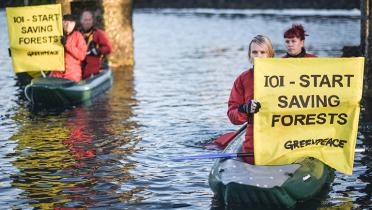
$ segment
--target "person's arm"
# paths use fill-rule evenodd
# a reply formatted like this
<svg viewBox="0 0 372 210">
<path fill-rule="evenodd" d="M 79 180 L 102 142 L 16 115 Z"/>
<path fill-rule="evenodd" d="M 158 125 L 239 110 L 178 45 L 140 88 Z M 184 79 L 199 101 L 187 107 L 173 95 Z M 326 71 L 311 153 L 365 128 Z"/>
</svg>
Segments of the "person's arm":
<svg viewBox="0 0 372 210">
<path fill-rule="evenodd" d="M 77 34 L 75 34 L 76 38 L 73 43 L 66 43 L 65 48 L 65 50 L 69 53 L 75 58 L 81 61 L 82 61 L 85 59 L 87 50 L 87 46 L 85 41 L 83 37 L 80 33 L 77 32 Z"/>
<path fill-rule="evenodd" d="M 245 113 L 239 112 L 239 106 L 246 103 L 246 101 L 244 101 L 244 87 L 243 85 L 240 77 L 238 77 L 235 81 L 231 91 L 228 103 L 228 110 L 227 114 L 232 124 L 239 125 L 243 124 L 248 121 L 248 115 Z"/>
<path fill-rule="evenodd" d="M 106 33 L 104 31 L 98 30 L 96 31 L 97 35 L 97 42 L 99 46 L 100 52 L 101 54 L 106 55 L 111 53 L 112 51 L 112 46 L 111 42 L 108 37 Z"/>
</svg>

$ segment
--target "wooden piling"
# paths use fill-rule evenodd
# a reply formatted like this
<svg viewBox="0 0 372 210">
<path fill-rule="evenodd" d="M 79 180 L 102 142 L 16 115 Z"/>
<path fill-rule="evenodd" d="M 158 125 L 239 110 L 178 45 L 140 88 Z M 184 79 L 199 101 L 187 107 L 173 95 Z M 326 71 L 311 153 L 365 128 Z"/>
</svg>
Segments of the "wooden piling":
<svg viewBox="0 0 372 210">
<path fill-rule="evenodd" d="M 364 110 L 362 113 L 361 119 L 367 120 L 368 121 L 372 121 L 371 112 L 372 114 L 372 105 L 371 101 L 372 97 L 372 57 L 371 59 L 372 53 L 372 15 L 371 17 L 372 9 L 372 0 L 361 0 L 360 3 L 361 3 L 360 7 L 361 13 L 361 38 L 360 45 L 362 53 L 365 58 L 364 80 L 363 95 L 362 102 L 362 106 Z"/>
<path fill-rule="evenodd" d="M 364 82 L 364 96 L 370 98 L 372 98 L 372 69 L 371 71 L 372 65 L 372 18 L 371 14 L 372 10 L 372 0 L 361 0 L 360 10 L 361 10 L 361 45 L 361 50 L 365 58 Z"/>
<path fill-rule="evenodd" d="M 133 30 L 132 23 L 133 4 L 133 0 L 102 0 L 103 14 L 103 18 L 104 22 L 105 30 L 108 34 L 113 44 L 113 53 L 109 57 L 109 62 L 111 66 L 133 66 L 134 64 Z"/>
<path fill-rule="evenodd" d="M 57 5 L 58 4 L 61 4 L 62 9 L 62 13 L 65 14 L 70 14 L 71 12 L 71 7 L 70 2 L 72 1 L 68 0 L 56 0 Z"/>
</svg>

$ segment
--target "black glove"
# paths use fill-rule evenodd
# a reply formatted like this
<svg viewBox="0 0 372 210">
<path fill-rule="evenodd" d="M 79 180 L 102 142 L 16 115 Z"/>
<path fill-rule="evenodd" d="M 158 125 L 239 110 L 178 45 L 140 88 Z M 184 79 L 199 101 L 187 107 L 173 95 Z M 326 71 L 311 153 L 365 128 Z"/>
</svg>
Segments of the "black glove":
<svg viewBox="0 0 372 210">
<path fill-rule="evenodd" d="M 66 36 L 62 36 L 60 42 L 61 40 L 61 43 L 63 46 L 66 45 L 67 40 Z"/>
<path fill-rule="evenodd" d="M 97 56 L 101 55 L 101 51 L 98 47 L 97 49 L 97 45 L 96 43 L 92 41 L 89 45 L 88 48 L 87 55 L 92 55 Z"/>
<path fill-rule="evenodd" d="M 243 113 L 252 114 L 257 113 L 261 107 L 260 103 L 258 101 L 254 100 L 250 100 L 248 103 L 240 105 L 238 108 L 238 111 Z"/>
</svg>

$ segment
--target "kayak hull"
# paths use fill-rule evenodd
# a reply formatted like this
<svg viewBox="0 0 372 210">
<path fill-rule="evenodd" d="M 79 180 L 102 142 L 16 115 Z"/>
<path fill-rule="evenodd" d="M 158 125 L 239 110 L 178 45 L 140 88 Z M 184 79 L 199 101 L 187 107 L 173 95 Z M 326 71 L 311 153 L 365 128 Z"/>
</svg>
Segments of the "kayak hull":
<svg viewBox="0 0 372 210">
<path fill-rule="evenodd" d="M 113 79 L 111 70 L 104 70 L 98 74 L 92 77 L 82 81 L 78 83 L 68 80 L 60 78 L 52 78 L 50 77 L 33 79 L 29 85 L 25 87 L 25 92 L 26 98 L 30 101 L 32 105 L 39 107 L 67 107 L 77 105 L 89 100 L 101 94 L 111 88 Z"/>
<path fill-rule="evenodd" d="M 270 208 L 291 208 L 304 201 L 309 200 L 317 195 L 334 180 L 334 170 L 329 167 L 318 160 L 313 158 L 305 158 L 292 164 L 276 166 L 257 166 L 246 163 L 239 159 L 220 159 L 215 161 L 209 176 L 209 185 L 219 200 L 223 201 L 225 206 L 236 206 Z M 225 150 L 226 153 L 232 153 L 240 152 L 245 135 L 242 131 L 228 146 Z"/>
</svg>

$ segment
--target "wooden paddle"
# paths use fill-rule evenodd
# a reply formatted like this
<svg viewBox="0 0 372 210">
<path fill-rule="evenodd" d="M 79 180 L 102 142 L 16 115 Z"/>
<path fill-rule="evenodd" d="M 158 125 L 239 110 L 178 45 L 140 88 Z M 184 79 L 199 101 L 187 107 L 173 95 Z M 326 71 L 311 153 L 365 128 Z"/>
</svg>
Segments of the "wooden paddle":
<svg viewBox="0 0 372 210">
<path fill-rule="evenodd" d="M 222 135 L 212 142 L 212 144 L 214 144 L 220 147 L 224 148 L 239 134 L 247 128 L 247 124 L 244 124 L 239 130 L 234 132 L 230 132 Z"/>
</svg>

